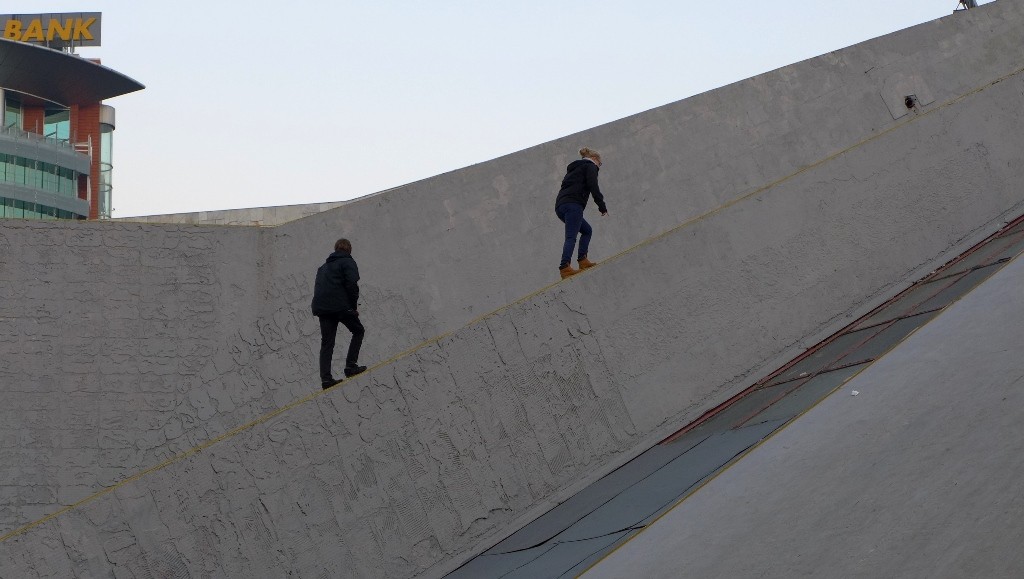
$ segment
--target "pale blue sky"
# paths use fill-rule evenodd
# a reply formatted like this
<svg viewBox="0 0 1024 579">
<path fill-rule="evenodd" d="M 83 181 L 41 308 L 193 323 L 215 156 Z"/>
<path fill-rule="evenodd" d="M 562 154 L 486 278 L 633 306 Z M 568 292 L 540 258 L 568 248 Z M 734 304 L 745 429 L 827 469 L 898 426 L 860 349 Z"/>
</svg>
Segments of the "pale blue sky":
<svg viewBox="0 0 1024 579">
<path fill-rule="evenodd" d="M 346 200 L 484 161 L 952 13 L 957 0 L 904 0 L 896 3 L 856 0 L 583 1 L 319 1 L 311 0 L 230 2 L 183 0 L 171 3 L 116 0 L 63 1 L 10 0 L 4 13 L 102 11 L 102 47 L 80 51 L 145 84 L 146 90 L 107 101 L 117 109 L 113 173 L 115 217 Z"/>
</svg>

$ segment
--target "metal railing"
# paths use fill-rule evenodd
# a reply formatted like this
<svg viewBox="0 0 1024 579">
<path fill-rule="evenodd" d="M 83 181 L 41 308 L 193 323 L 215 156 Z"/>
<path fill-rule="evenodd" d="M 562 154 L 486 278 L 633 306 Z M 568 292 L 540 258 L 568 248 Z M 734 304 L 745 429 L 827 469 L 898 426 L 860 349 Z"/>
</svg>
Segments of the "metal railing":
<svg viewBox="0 0 1024 579">
<path fill-rule="evenodd" d="M 35 142 L 45 142 L 54 146 L 68 149 L 73 147 L 72 143 L 70 139 L 60 139 L 54 136 L 46 136 L 29 131 L 23 130 L 12 124 L 0 129 L 0 135 L 10 136 L 10 138 L 27 140 Z"/>
</svg>

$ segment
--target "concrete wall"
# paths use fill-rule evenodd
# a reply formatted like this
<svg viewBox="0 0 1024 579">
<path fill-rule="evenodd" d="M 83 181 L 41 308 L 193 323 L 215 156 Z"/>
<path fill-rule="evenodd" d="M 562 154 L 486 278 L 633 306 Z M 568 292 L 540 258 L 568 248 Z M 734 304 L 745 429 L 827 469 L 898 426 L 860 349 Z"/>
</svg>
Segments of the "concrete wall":
<svg viewBox="0 0 1024 579">
<path fill-rule="evenodd" d="M 52 222 L 4 220 L 0 230 L 0 378 L 5 402 L 0 409 L 0 459 L 6 466 L 0 475 L 0 527 L 6 531 L 72 503 L 246 419 L 278 407 L 266 384 L 242 371 L 217 382 L 224 358 L 241 349 L 246 340 L 257 341 L 256 318 L 264 291 L 257 229 L 135 225 L 98 222 Z"/>
<path fill-rule="evenodd" d="M 996 3 L 807 61 L 488 162 L 431 178 L 274 228 L 274 275 L 309 280 L 337 237 L 351 238 L 366 281 L 369 360 L 378 359 L 465 323 L 556 280 L 562 233 L 553 211 L 554 196 L 566 167 L 583 144 L 600 150 L 604 157 L 601 180 L 611 214 L 602 219 L 591 206 L 588 216 L 596 231 L 590 254 L 598 261 L 804 168 L 908 120 L 902 101 L 907 92 L 922 96 L 921 113 L 1023 66 L 1015 43 L 1022 38 L 1014 23 L 1022 8 L 1016 1 Z"/>
<path fill-rule="evenodd" d="M 340 234 L 353 238 L 365 281 L 364 319 L 370 331 L 364 361 L 374 363 L 444 331 L 452 333 L 343 386 L 159 469 L 0 543 L 0 576 L 145 575 L 330 575 L 403 576 L 440 573 L 483 546 L 749 383 L 766 369 L 836 328 L 1021 210 L 1022 81 L 1013 60 L 1024 34 L 1021 3 L 1003 1 L 806 62 L 574 136 L 273 228 L 212 227 L 118 223 L 5 223 L 0 232 L 1 308 L 0 384 L 18 408 L 4 416 L 4 531 L 23 525 L 317 390 L 314 364 L 317 330 L 307 312 L 312 273 Z M 608 161 L 601 174 L 613 216 L 601 221 L 593 256 L 599 259 L 697 216 L 706 215 L 601 267 L 465 326 L 475 318 L 553 280 L 560 236 L 549 205 L 563 167 L 581 143 L 600 149 Z M 885 92 L 900 83 L 934 99 L 907 115 L 886 105 Z M 94 314 L 77 324 L 76 307 Z"/>
<path fill-rule="evenodd" d="M 152 223 L 165 223 L 213 225 L 274 226 L 341 206 L 349 201 L 251 208 L 208 211 L 174 214 L 139 216 L 112 219 L 114 221 Z"/>
</svg>

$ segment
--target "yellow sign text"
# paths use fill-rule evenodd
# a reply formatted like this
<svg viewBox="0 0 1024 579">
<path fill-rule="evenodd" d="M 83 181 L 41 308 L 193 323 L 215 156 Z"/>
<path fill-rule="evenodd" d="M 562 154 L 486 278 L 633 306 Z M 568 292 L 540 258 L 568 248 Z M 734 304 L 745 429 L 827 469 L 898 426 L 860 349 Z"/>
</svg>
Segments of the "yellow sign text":
<svg viewBox="0 0 1024 579">
<path fill-rule="evenodd" d="M 57 39 L 67 42 L 71 41 L 94 40 L 90 27 L 95 23 L 96 17 L 84 18 L 65 19 L 62 23 L 59 19 L 50 19 L 44 29 L 43 19 L 35 19 L 28 21 L 27 26 L 21 21 L 13 19 L 7 21 L 2 36 L 7 39 L 25 42 L 42 42 Z"/>
</svg>

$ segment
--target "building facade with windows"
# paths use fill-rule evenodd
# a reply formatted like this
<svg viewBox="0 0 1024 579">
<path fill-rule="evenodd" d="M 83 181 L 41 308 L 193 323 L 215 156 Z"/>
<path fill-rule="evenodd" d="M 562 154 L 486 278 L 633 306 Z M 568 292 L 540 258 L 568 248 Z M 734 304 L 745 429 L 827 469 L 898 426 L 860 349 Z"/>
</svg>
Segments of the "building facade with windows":
<svg viewBox="0 0 1024 579">
<path fill-rule="evenodd" d="M 100 13 L 63 13 L 59 14 L 0 15 L 0 105 L 0 218 L 51 219 L 97 219 L 110 217 L 112 192 L 114 109 L 102 101 L 145 88 L 142 84 L 93 60 L 75 54 L 76 47 L 100 45 Z"/>
</svg>

